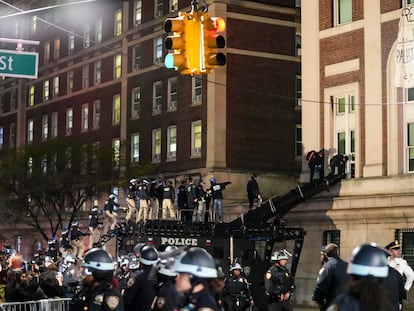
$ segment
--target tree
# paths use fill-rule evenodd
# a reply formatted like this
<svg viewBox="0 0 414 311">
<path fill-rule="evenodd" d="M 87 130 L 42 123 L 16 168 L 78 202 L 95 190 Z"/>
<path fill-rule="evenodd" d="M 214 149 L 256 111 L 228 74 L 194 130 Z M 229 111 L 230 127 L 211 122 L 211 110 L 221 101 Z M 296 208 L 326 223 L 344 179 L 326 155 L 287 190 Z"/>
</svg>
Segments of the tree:
<svg viewBox="0 0 414 311">
<path fill-rule="evenodd" d="M 109 192 L 112 185 L 117 184 L 119 179 L 119 168 L 113 168 L 113 157 L 111 148 L 103 148 L 92 144 L 55 140 L 50 142 L 33 145 L 28 145 L 20 149 L 8 149 L 2 156 L 0 160 L 0 199 L 4 209 L 9 217 L 9 222 L 22 223 L 39 232 L 46 241 L 65 226 L 69 227 L 73 221 L 79 217 L 85 203 L 91 202 L 103 191 Z"/>
</svg>

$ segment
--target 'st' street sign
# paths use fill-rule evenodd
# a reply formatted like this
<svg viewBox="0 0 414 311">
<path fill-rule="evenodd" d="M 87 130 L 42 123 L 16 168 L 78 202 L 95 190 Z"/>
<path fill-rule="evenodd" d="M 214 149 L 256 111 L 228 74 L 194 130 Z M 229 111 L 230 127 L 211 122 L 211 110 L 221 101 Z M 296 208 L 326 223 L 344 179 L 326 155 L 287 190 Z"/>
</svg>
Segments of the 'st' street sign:
<svg viewBox="0 0 414 311">
<path fill-rule="evenodd" d="M 4 50 L 0 50 L 0 76 L 29 78 L 36 79 L 38 74 L 38 53 Z"/>
</svg>

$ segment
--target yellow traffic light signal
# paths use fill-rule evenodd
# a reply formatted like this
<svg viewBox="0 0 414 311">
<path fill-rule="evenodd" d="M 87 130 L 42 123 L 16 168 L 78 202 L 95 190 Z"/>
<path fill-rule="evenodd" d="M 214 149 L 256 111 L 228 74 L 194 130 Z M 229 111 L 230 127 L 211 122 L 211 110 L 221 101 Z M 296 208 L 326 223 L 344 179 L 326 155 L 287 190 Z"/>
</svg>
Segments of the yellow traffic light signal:
<svg viewBox="0 0 414 311">
<path fill-rule="evenodd" d="M 225 38 L 221 34 L 225 29 L 225 21 L 220 17 L 210 17 L 208 13 L 204 13 L 203 18 L 203 38 L 204 42 L 203 47 L 203 66 L 202 71 L 207 73 L 211 71 L 211 69 L 216 68 L 220 66 L 224 66 L 226 63 L 226 58 L 225 54 L 217 50 L 225 47 Z"/>
<path fill-rule="evenodd" d="M 184 13 L 180 12 L 179 17 L 167 19 L 164 24 L 164 29 L 167 33 L 171 33 L 165 40 L 165 47 L 170 51 L 165 58 L 165 64 L 166 68 L 172 68 L 179 71 L 183 74 L 200 74 L 201 62 L 201 40 L 202 34 L 201 13 Z"/>
</svg>

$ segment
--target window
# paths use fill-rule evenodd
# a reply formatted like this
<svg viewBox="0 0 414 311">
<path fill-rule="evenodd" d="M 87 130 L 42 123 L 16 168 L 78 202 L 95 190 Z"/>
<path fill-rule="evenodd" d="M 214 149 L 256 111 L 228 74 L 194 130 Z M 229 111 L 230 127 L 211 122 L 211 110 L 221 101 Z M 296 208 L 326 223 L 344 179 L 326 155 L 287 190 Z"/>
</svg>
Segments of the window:
<svg viewBox="0 0 414 311">
<path fill-rule="evenodd" d="M 87 173 L 88 165 L 88 149 L 86 144 L 84 144 L 81 146 L 80 159 L 80 174 L 84 175 Z"/>
<path fill-rule="evenodd" d="M 58 60 L 60 58 L 60 54 L 61 42 L 60 38 L 55 38 L 54 43 L 54 60 Z"/>
<path fill-rule="evenodd" d="M 114 17 L 115 23 L 114 27 L 115 33 L 113 34 L 117 37 L 121 35 L 122 33 L 122 10 L 119 10 L 115 11 L 115 19 Z"/>
<path fill-rule="evenodd" d="M 295 157 L 301 157 L 302 155 L 302 129 L 301 125 L 297 124 L 296 123 L 295 140 Z"/>
<path fill-rule="evenodd" d="M 45 80 L 43 83 L 43 101 L 45 102 L 49 100 L 49 80 Z"/>
<path fill-rule="evenodd" d="M 414 123 L 408 123 L 407 126 L 407 162 L 408 172 L 414 172 Z"/>
<path fill-rule="evenodd" d="M 31 31 L 32 33 L 36 33 L 37 29 L 37 16 L 33 16 L 31 19 Z"/>
<path fill-rule="evenodd" d="M 101 83 L 101 76 L 102 66 L 102 62 L 99 60 L 94 63 L 94 84 L 96 85 Z"/>
<path fill-rule="evenodd" d="M 65 151 L 65 168 L 68 169 L 72 168 L 72 149 L 71 147 L 67 147 Z"/>
<path fill-rule="evenodd" d="M 155 0 L 155 10 L 154 8 L 155 13 L 155 17 L 161 17 L 163 14 L 163 0 Z"/>
<path fill-rule="evenodd" d="M 132 99 L 131 114 L 131 118 L 134 119 L 138 118 L 140 117 L 141 99 L 141 88 L 139 87 L 137 87 L 132 90 Z"/>
<path fill-rule="evenodd" d="M 99 100 L 93 102 L 93 129 L 99 129 L 100 127 L 100 120 L 101 108 L 101 104 Z"/>
<path fill-rule="evenodd" d="M 73 71 L 69 71 L 67 74 L 67 93 L 69 94 L 73 92 L 74 84 L 74 73 Z"/>
<path fill-rule="evenodd" d="M 136 70 L 140 69 L 141 65 L 141 47 L 139 46 L 135 46 L 134 49 L 134 68 L 132 68 Z"/>
<path fill-rule="evenodd" d="M 341 25 L 352 21 L 352 0 L 334 0 L 334 10 L 335 26 Z"/>
<path fill-rule="evenodd" d="M 340 154 L 345 154 L 346 152 L 346 136 L 345 132 L 338 132 L 337 135 L 337 153 Z"/>
<path fill-rule="evenodd" d="M 46 41 L 44 44 L 44 64 L 48 64 L 50 62 L 51 46 L 50 41 Z"/>
<path fill-rule="evenodd" d="M 202 125 L 201 120 L 199 120 L 191 123 L 191 156 L 193 157 L 197 157 L 201 156 L 202 140 Z"/>
<path fill-rule="evenodd" d="M 99 164 L 100 142 L 94 142 L 92 146 L 92 150 L 91 165 L 91 170 L 92 172 L 96 172 L 98 170 Z"/>
<path fill-rule="evenodd" d="M 167 159 L 170 160 L 174 160 L 176 159 L 177 143 L 177 128 L 174 124 L 174 126 L 169 126 L 167 129 Z"/>
<path fill-rule="evenodd" d="M 160 81 L 153 83 L 153 114 L 159 114 L 161 113 L 162 101 L 162 82 Z"/>
<path fill-rule="evenodd" d="M 302 96 L 301 83 L 301 77 L 302 76 L 298 75 L 296 77 L 296 89 L 295 93 L 296 97 L 295 101 L 296 105 L 296 108 L 301 108 L 301 100 Z"/>
<path fill-rule="evenodd" d="M 134 7 L 135 12 L 134 17 L 135 21 L 135 25 L 137 25 L 141 24 L 142 14 L 142 0 L 135 0 Z"/>
<path fill-rule="evenodd" d="M 301 56 L 301 33 L 300 29 L 298 29 L 296 30 L 295 41 L 295 46 L 296 56 Z"/>
<path fill-rule="evenodd" d="M 16 144 L 16 125 L 13 121 L 12 123 L 10 123 L 9 141 L 9 147 L 14 147 Z"/>
<path fill-rule="evenodd" d="M 75 46 L 75 36 L 74 32 L 69 32 L 68 37 L 68 54 L 72 54 L 74 52 Z"/>
<path fill-rule="evenodd" d="M 17 108 L 17 89 L 15 88 L 11 91 L 10 96 L 10 111 L 15 111 Z"/>
<path fill-rule="evenodd" d="M 157 64 L 162 63 L 163 59 L 162 60 L 163 46 L 163 40 L 161 36 L 160 37 L 156 37 L 154 40 L 154 63 Z"/>
<path fill-rule="evenodd" d="M 139 155 L 140 157 L 139 148 L 140 138 L 139 133 L 135 133 L 131 135 L 131 163 L 139 163 Z"/>
<path fill-rule="evenodd" d="M 406 228 L 408 229 L 396 229 L 394 238 L 400 242 L 402 254 L 404 254 L 404 259 L 407 261 L 408 265 L 412 267 L 414 264 L 414 230 L 410 228 Z"/>
<path fill-rule="evenodd" d="M 49 131 L 48 116 L 49 115 L 46 114 L 42 115 L 42 140 L 46 140 L 48 139 Z"/>
<path fill-rule="evenodd" d="M 55 76 L 53 79 L 53 97 L 58 97 L 59 95 L 59 76 Z"/>
<path fill-rule="evenodd" d="M 51 115 L 51 137 L 55 138 L 56 137 L 58 136 L 58 114 L 57 112 L 53 112 Z"/>
<path fill-rule="evenodd" d="M 4 143 L 4 128 L 2 127 L 0 127 L 0 149 L 3 149 Z"/>
<path fill-rule="evenodd" d="M 119 55 L 114 56 L 114 79 L 117 79 L 121 77 L 121 76 L 122 70 L 121 72 L 122 66 L 122 61 L 121 54 L 117 54 Z"/>
<path fill-rule="evenodd" d="M 29 119 L 27 122 L 27 142 L 29 143 L 33 142 L 34 136 L 34 123 L 33 119 Z"/>
<path fill-rule="evenodd" d="M 28 105 L 30 106 L 34 106 L 35 102 L 35 89 L 34 85 L 33 85 L 29 87 L 29 95 L 28 97 L 29 101 Z"/>
<path fill-rule="evenodd" d="M 173 77 L 168 80 L 168 99 L 167 110 L 170 111 L 175 111 L 177 108 L 177 77 Z"/>
<path fill-rule="evenodd" d="M 178 0 L 170 0 L 170 10 L 171 12 L 176 11 L 178 11 Z"/>
<path fill-rule="evenodd" d="M 113 105 L 112 122 L 114 124 L 118 124 L 120 121 L 120 113 L 121 103 L 121 99 L 119 94 L 118 94 L 113 97 Z"/>
<path fill-rule="evenodd" d="M 96 21 L 95 26 L 95 42 L 99 42 L 98 43 L 102 42 L 102 24 L 103 26 L 102 18 L 98 18 Z"/>
<path fill-rule="evenodd" d="M 330 243 L 333 243 L 340 247 L 340 231 L 338 230 L 328 230 L 323 232 L 322 241 L 322 245 L 326 245 Z"/>
<path fill-rule="evenodd" d="M 83 47 L 86 48 L 90 47 L 91 43 L 91 33 L 90 26 L 89 24 L 85 24 L 83 28 Z"/>
<path fill-rule="evenodd" d="M 112 140 L 112 144 L 113 160 L 113 168 L 118 168 L 120 164 L 120 139 L 118 138 L 116 138 Z"/>
<path fill-rule="evenodd" d="M 88 130 L 88 122 L 89 108 L 89 104 L 87 103 L 82 105 L 81 125 L 81 131 L 85 132 L 86 131 Z"/>
<path fill-rule="evenodd" d="M 193 99 L 192 104 L 195 105 L 200 105 L 202 101 L 202 80 L 201 76 L 193 76 L 192 79 L 192 97 Z"/>
<path fill-rule="evenodd" d="M 82 88 L 85 89 L 89 87 L 89 65 L 84 65 L 82 68 Z"/>
<path fill-rule="evenodd" d="M 73 110 L 74 109 L 70 108 L 66 110 L 66 135 L 70 135 L 72 134 L 73 124 Z"/>
<path fill-rule="evenodd" d="M 47 173 L 47 169 L 48 165 L 47 156 L 43 156 L 41 160 L 41 171 L 44 175 L 45 174 Z"/>
<path fill-rule="evenodd" d="M 161 129 L 154 129 L 152 132 L 152 162 L 160 162 L 161 160 Z"/>
</svg>

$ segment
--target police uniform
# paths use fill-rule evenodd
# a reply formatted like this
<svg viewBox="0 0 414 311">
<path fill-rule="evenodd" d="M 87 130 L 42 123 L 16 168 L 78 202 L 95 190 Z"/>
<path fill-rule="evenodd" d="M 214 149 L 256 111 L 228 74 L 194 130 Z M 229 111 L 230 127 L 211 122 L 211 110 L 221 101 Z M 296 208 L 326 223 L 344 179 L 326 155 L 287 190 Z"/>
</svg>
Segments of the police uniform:
<svg viewBox="0 0 414 311">
<path fill-rule="evenodd" d="M 414 279 L 414 272 L 410 266 L 408 264 L 406 260 L 400 257 L 394 257 L 389 260 L 389 265 L 397 270 L 400 274 L 404 276 L 405 280 L 405 282 L 404 289 L 408 292 L 410 289 L 413 283 Z M 390 251 L 391 250 L 400 250 L 401 248 L 399 243 L 398 240 L 392 242 L 385 246 L 385 249 Z"/>
<path fill-rule="evenodd" d="M 265 275 L 265 286 L 266 292 L 269 297 L 269 311 L 292 310 L 292 307 L 290 303 L 290 298 L 282 301 L 282 296 L 287 293 L 293 293 L 295 288 L 294 279 L 286 267 L 282 266 L 273 265 L 268 270 Z"/>
<path fill-rule="evenodd" d="M 100 232 L 99 228 L 101 224 L 99 221 L 99 218 L 98 211 L 92 210 L 89 215 L 88 218 L 88 227 L 90 231 L 91 235 L 89 239 L 89 249 L 93 249 L 94 244 L 98 243 L 100 238 Z"/>
<path fill-rule="evenodd" d="M 86 287 L 82 290 L 74 297 L 72 301 L 70 310 L 73 311 L 124 311 L 124 304 L 122 295 L 113 287 L 113 285 L 106 281 L 104 281 L 98 285 L 98 287 L 91 291 L 90 287 Z"/>
<path fill-rule="evenodd" d="M 244 310 L 250 305 L 251 295 L 247 279 L 245 277 L 233 275 L 226 279 L 225 283 L 224 294 L 225 305 L 229 307 L 225 310 Z M 233 308 L 236 306 L 238 308 Z"/>
<path fill-rule="evenodd" d="M 155 280 L 149 279 L 149 275 L 153 267 L 145 264 L 141 273 L 137 275 L 130 278 L 127 283 L 127 286 L 124 293 L 125 307 L 126 311 L 145 311 L 150 310 L 151 305 L 156 295 L 156 284 Z"/>
<path fill-rule="evenodd" d="M 206 288 L 204 288 L 204 289 L 196 293 L 191 293 L 187 299 L 186 302 L 183 307 L 179 308 L 180 311 L 220 311 L 215 300 L 210 294 Z"/>
<path fill-rule="evenodd" d="M 137 221 L 138 212 L 136 206 L 137 193 L 138 189 L 137 185 L 137 181 L 133 179 L 132 182 L 131 181 L 127 190 L 127 199 L 128 211 L 125 220 L 128 221 L 132 218 L 133 214 L 136 213 L 136 219 Z"/>
<path fill-rule="evenodd" d="M 159 288 L 157 296 L 152 310 L 167 311 L 174 311 L 179 301 L 179 296 L 176 290 L 174 280 L 172 279 L 166 279 L 158 284 L 158 288 Z"/>
</svg>

